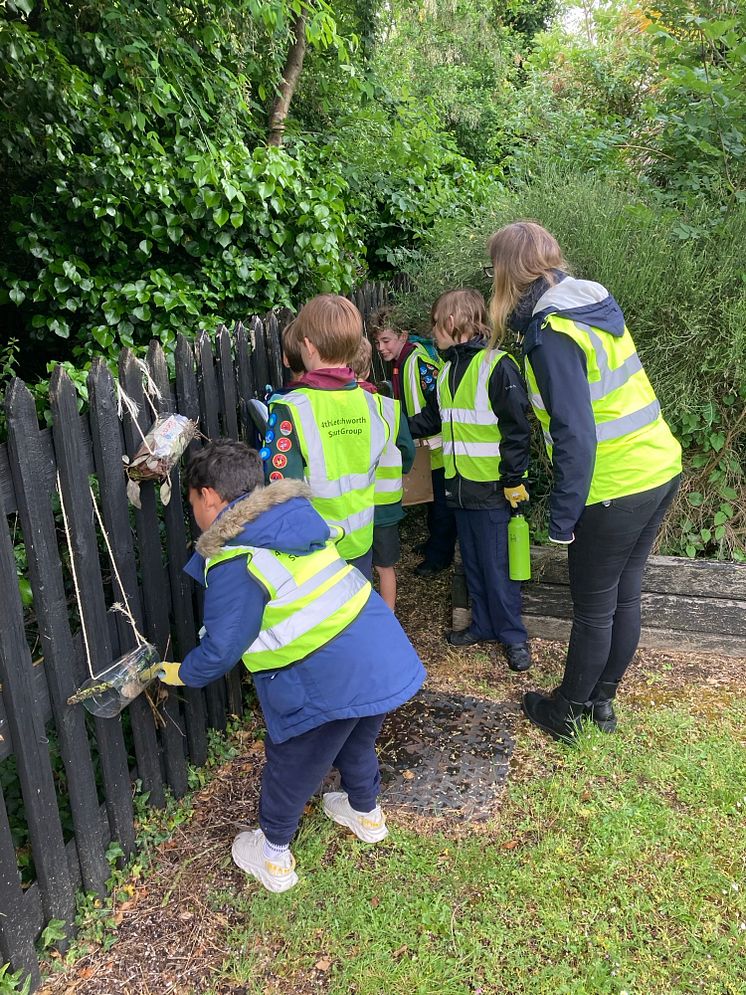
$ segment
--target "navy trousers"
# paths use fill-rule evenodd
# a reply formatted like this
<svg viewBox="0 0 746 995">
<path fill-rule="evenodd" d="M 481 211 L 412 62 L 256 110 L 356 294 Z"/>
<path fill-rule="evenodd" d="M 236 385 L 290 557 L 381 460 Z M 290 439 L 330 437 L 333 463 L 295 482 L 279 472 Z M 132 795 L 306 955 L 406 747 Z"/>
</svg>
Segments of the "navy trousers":
<svg viewBox="0 0 746 995">
<path fill-rule="evenodd" d="M 424 548 L 424 562 L 439 569 L 450 565 L 453 561 L 457 530 L 454 512 L 446 503 L 445 490 L 445 468 L 432 469 L 433 502 L 427 504 L 427 524 L 429 535 Z"/>
<path fill-rule="evenodd" d="M 372 581 L 372 575 L 373 571 L 372 560 L 373 552 L 372 547 L 366 553 L 356 558 L 345 561 L 359 570 L 367 580 Z"/>
<path fill-rule="evenodd" d="M 509 506 L 506 501 L 504 508 L 485 510 L 455 510 L 461 554 L 471 603 L 472 615 L 471 632 L 480 639 L 495 640 L 508 646 L 527 642 L 528 635 L 521 619 L 521 582 L 510 580 L 508 570 L 508 550 L 507 529 L 510 516 Z"/>
<path fill-rule="evenodd" d="M 259 805 L 259 823 L 268 841 L 278 847 L 289 844 L 295 833 L 305 806 L 332 767 L 340 771 L 343 790 L 347 793 L 351 807 L 360 812 L 370 812 L 375 808 L 380 786 L 380 774 L 375 745 L 385 714 L 332 721 L 277 745 L 267 736 L 265 740 L 266 763 L 263 771 Z"/>
</svg>

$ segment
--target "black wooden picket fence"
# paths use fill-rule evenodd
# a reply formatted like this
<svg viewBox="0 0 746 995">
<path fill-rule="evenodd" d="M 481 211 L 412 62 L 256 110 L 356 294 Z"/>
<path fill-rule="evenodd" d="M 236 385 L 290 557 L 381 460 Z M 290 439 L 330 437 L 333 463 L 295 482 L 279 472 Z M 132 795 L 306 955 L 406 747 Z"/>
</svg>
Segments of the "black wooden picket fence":
<svg viewBox="0 0 746 995">
<path fill-rule="evenodd" d="M 0 496 L 4 513 L 0 527 L 0 763 L 14 756 L 35 873 L 34 883 L 22 882 L 4 795 L 0 792 L 0 960 L 29 974 L 34 988 L 40 981 L 35 942 L 50 919 L 61 920 L 72 937 L 77 890 L 104 894 L 110 871 L 105 852 L 114 840 L 128 856 L 134 851 L 133 782 L 148 795 L 149 805 L 164 806 L 167 788 L 177 799 L 187 791 L 187 764 L 202 765 L 207 757 L 208 728 L 224 729 L 229 716 L 242 714 L 242 667 L 202 690 L 160 687 L 155 707 L 142 694 L 129 705 L 127 718 L 91 719 L 80 705 L 68 706 L 67 699 L 88 675 L 58 490 L 59 480 L 91 657 L 97 674 L 136 644 L 129 620 L 111 606 L 128 602 L 138 630 L 170 659 L 180 659 L 197 643 L 200 592 L 183 573 L 194 525 L 181 492 L 178 467 L 172 473 L 172 500 L 163 508 L 151 482 L 141 485 L 141 511 L 127 505 L 122 455 L 135 453 L 142 439 L 128 412 L 118 417 L 116 383 L 103 360 L 96 360 L 88 378 L 88 413 L 78 414 L 76 388 L 60 366 L 48 387 L 53 428 L 40 430 L 34 399 L 21 380 L 12 381 L 5 398 L 9 443 L 0 447 Z M 246 402 L 282 382 L 280 331 L 290 314 L 287 310 L 191 340 L 180 334 L 175 349 L 173 382 L 160 343 L 151 343 L 146 365 L 162 397 L 151 399 L 157 410 L 176 411 L 198 421 L 203 435 L 256 441 Z M 145 434 L 154 417 L 143 387 L 143 371 L 130 350 L 122 351 L 118 373 L 121 388 L 138 404 L 138 427 Z M 24 609 L 19 591 L 14 545 L 24 543 L 34 606 Z M 386 291 L 381 284 L 367 284 L 352 297 L 365 317 L 385 303 Z M 96 527 L 90 483 L 95 491 L 121 582 L 115 576 Z M 56 781 L 65 783 L 72 838 L 65 838 Z M 63 770 L 53 770 L 49 741 L 57 742 Z"/>
</svg>

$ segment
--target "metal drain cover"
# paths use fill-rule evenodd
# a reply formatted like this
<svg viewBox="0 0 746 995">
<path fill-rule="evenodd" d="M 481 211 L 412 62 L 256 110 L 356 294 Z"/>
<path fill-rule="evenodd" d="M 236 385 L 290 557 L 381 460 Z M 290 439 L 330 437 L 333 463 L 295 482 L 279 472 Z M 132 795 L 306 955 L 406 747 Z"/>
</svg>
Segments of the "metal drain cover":
<svg viewBox="0 0 746 995">
<path fill-rule="evenodd" d="M 507 777 L 514 741 L 510 730 L 518 715 L 516 706 L 468 696 L 424 691 L 387 717 L 377 744 L 381 769 L 383 803 L 406 807 L 421 814 L 444 815 L 464 820 L 484 820 L 494 814 Z"/>
</svg>

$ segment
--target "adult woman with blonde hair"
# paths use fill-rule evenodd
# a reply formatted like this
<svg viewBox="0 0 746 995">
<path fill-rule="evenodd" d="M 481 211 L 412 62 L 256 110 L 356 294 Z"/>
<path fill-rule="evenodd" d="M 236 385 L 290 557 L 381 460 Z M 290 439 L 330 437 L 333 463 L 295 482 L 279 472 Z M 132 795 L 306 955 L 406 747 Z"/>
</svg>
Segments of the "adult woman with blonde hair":
<svg viewBox="0 0 746 995">
<path fill-rule="evenodd" d="M 681 449 L 667 426 L 617 302 L 601 284 L 573 278 L 556 238 L 534 221 L 519 221 L 501 228 L 489 240 L 493 294 L 490 310 L 496 343 L 509 328 L 516 333 L 523 352 L 530 402 L 542 429 L 553 472 L 549 525 L 549 540 L 567 546 L 573 622 L 562 683 L 550 697 L 533 691 L 522 698 L 526 717 L 556 738 L 570 740 L 576 733 L 578 719 L 587 714 L 605 732 L 617 727 L 612 701 L 639 642 L 642 571 L 663 518 L 677 491 L 681 469 Z"/>
</svg>

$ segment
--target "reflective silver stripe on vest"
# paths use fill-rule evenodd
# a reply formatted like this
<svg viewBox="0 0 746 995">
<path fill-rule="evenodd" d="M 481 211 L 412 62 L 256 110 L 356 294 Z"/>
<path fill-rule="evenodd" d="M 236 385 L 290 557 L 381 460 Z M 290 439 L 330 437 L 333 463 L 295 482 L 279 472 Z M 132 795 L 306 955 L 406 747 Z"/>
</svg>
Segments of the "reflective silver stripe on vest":
<svg viewBox="0 0 746 995">
<path fill-rule="evenodd" d="M 276 558 L 270 550 L 262 548 L 256 548 L 252 560 L 259 570 L 263 574 L 274 583 L 278 594 L 272 601 L 273 606 L 290 603 L 311 593 L 334 575 L 345 568 L 346 562 L 339 557 L 316 573 L 302 584 L 297 586 L 292 574 L 279 564 Z M 281 588 L 275 577 L 279 575 L 278 566 L 285 575 Z M 279 594 L 283 587 L 288 592 L 283 595 Z"/>
<path fill-rule="evenodd" d="M 476 458 L 491 457 L 499 457 L 500 453 L 500 448 L 499 443 L 485 442 L 466 442 L 457 440 L 453 442 L 444 440 L 443 451 L 445 455 L 467 456 Z"/>
<path fill-rule="evenodd" d="M 457 424 L 474 425 L 494 425 L 495 421 L 495 416 L 491 408 L 488 410 L 478 410 L 455 408 L 441 408 L 441 419 L 444 423 L 450 421 Z"/>
<path fill-rule="evenodd" d="M 410 389 L 410 395 L 412 400 L 413 412 L 408 412 L 409 416 L 418 414 L 422 411 L 423 407 L 419 399 L 418 385 L 419 363 L 419 354 L 415 351 L 410 354 L 405 361 L 407 365 L 407 373 Z"/>
<path fill-rule="evenodd" d="M 260 633 L 248 650 L 248 654 L 266 651 L 273 651 L 288 645 L 304 635 L 338 611 L 363 588 L 367 586 L 368 582 L 359 571 L 352 569 L 339 582 L 304 607 L 295 612 L 291 617 Z M 292 592 L 293 599 L 298 596 L 298 588 Z"/>
<path fill-rule="evenodd" d="M 553 447 L 553 440 L 551 435 L 549 431 L 543 428 L 543 435 L 545 443 L 548 447 Z"/>
<path fill-rule="evenodd" d="M 375 508 L 372 504 L 370 507 L 349 516 L 343 519 L 329 518 L 330 524 L 338 525 L 344 529 L 347 536 L 353 532 L 368 527 L 373 521 Z"/>
<path fill-rule="evenodd" d="M 257 563 L 261 572 L 274 587 L 279 590 L 281 586 L 293 580 L 293 576 L 278 560 L 269 550 L 260 547 L 246 546 L 233 546 L 227 545 L 222 551 L 236 555 L 244 554 Z M 212 566 L 214 560 L 208 559 L 206 563 L 206 571 Z"/>
<path fill-rule="evenodd" d="M 610 369 L 607 354 L 602 339 L 592 327 L 584 323 L 575 321 L 575 325 L 588 335 L 595 353 L 596 360 L 600 375 L 600 379 L 589 383 L 590 394 L 592 401 L 599 400 L 625 384 L 631 377 L 643 368 L 639 355 L 635 352 L 631 355 L 616 369 Z"/>
<path fill-rule="evenodd" d="M 539 392 L 533 393 L 532 391 L 529 395 L 530 402 L 535 409 L 544 410 L 545 412 L 546 407 L 541 396 Z"/>
<path fill-rule="evenodd" d="M 636 431 L 657 420 L 661 413 L 660 405 L 657 399 L 641 409 L 602 423 L 597 423 L 596 428 L 597 441 L 602 442 L 616 439 Z"/>
<path fill-rule="evenodd" d="M 389 439 L 385 446 L 379 461 L 379 467 L 390 467 L 397 468 L 401 466 L 401 455 L 395 443 L 396 435 L 396 414 L 395 403 L 392 398 L 380 397 L 381 404 L 379 413 L 385 420 L 389 430 Z M 376 480 L 376 490 L 381 490 L 380 481 Z"/>
<path fill-rule="evenodd" d="M 400 490 L 402 486 L 400 478 L 377 478 L 375 486 L 375 490 L 377 494 L 386 493 L 394 493 Z"/>
</svg>

